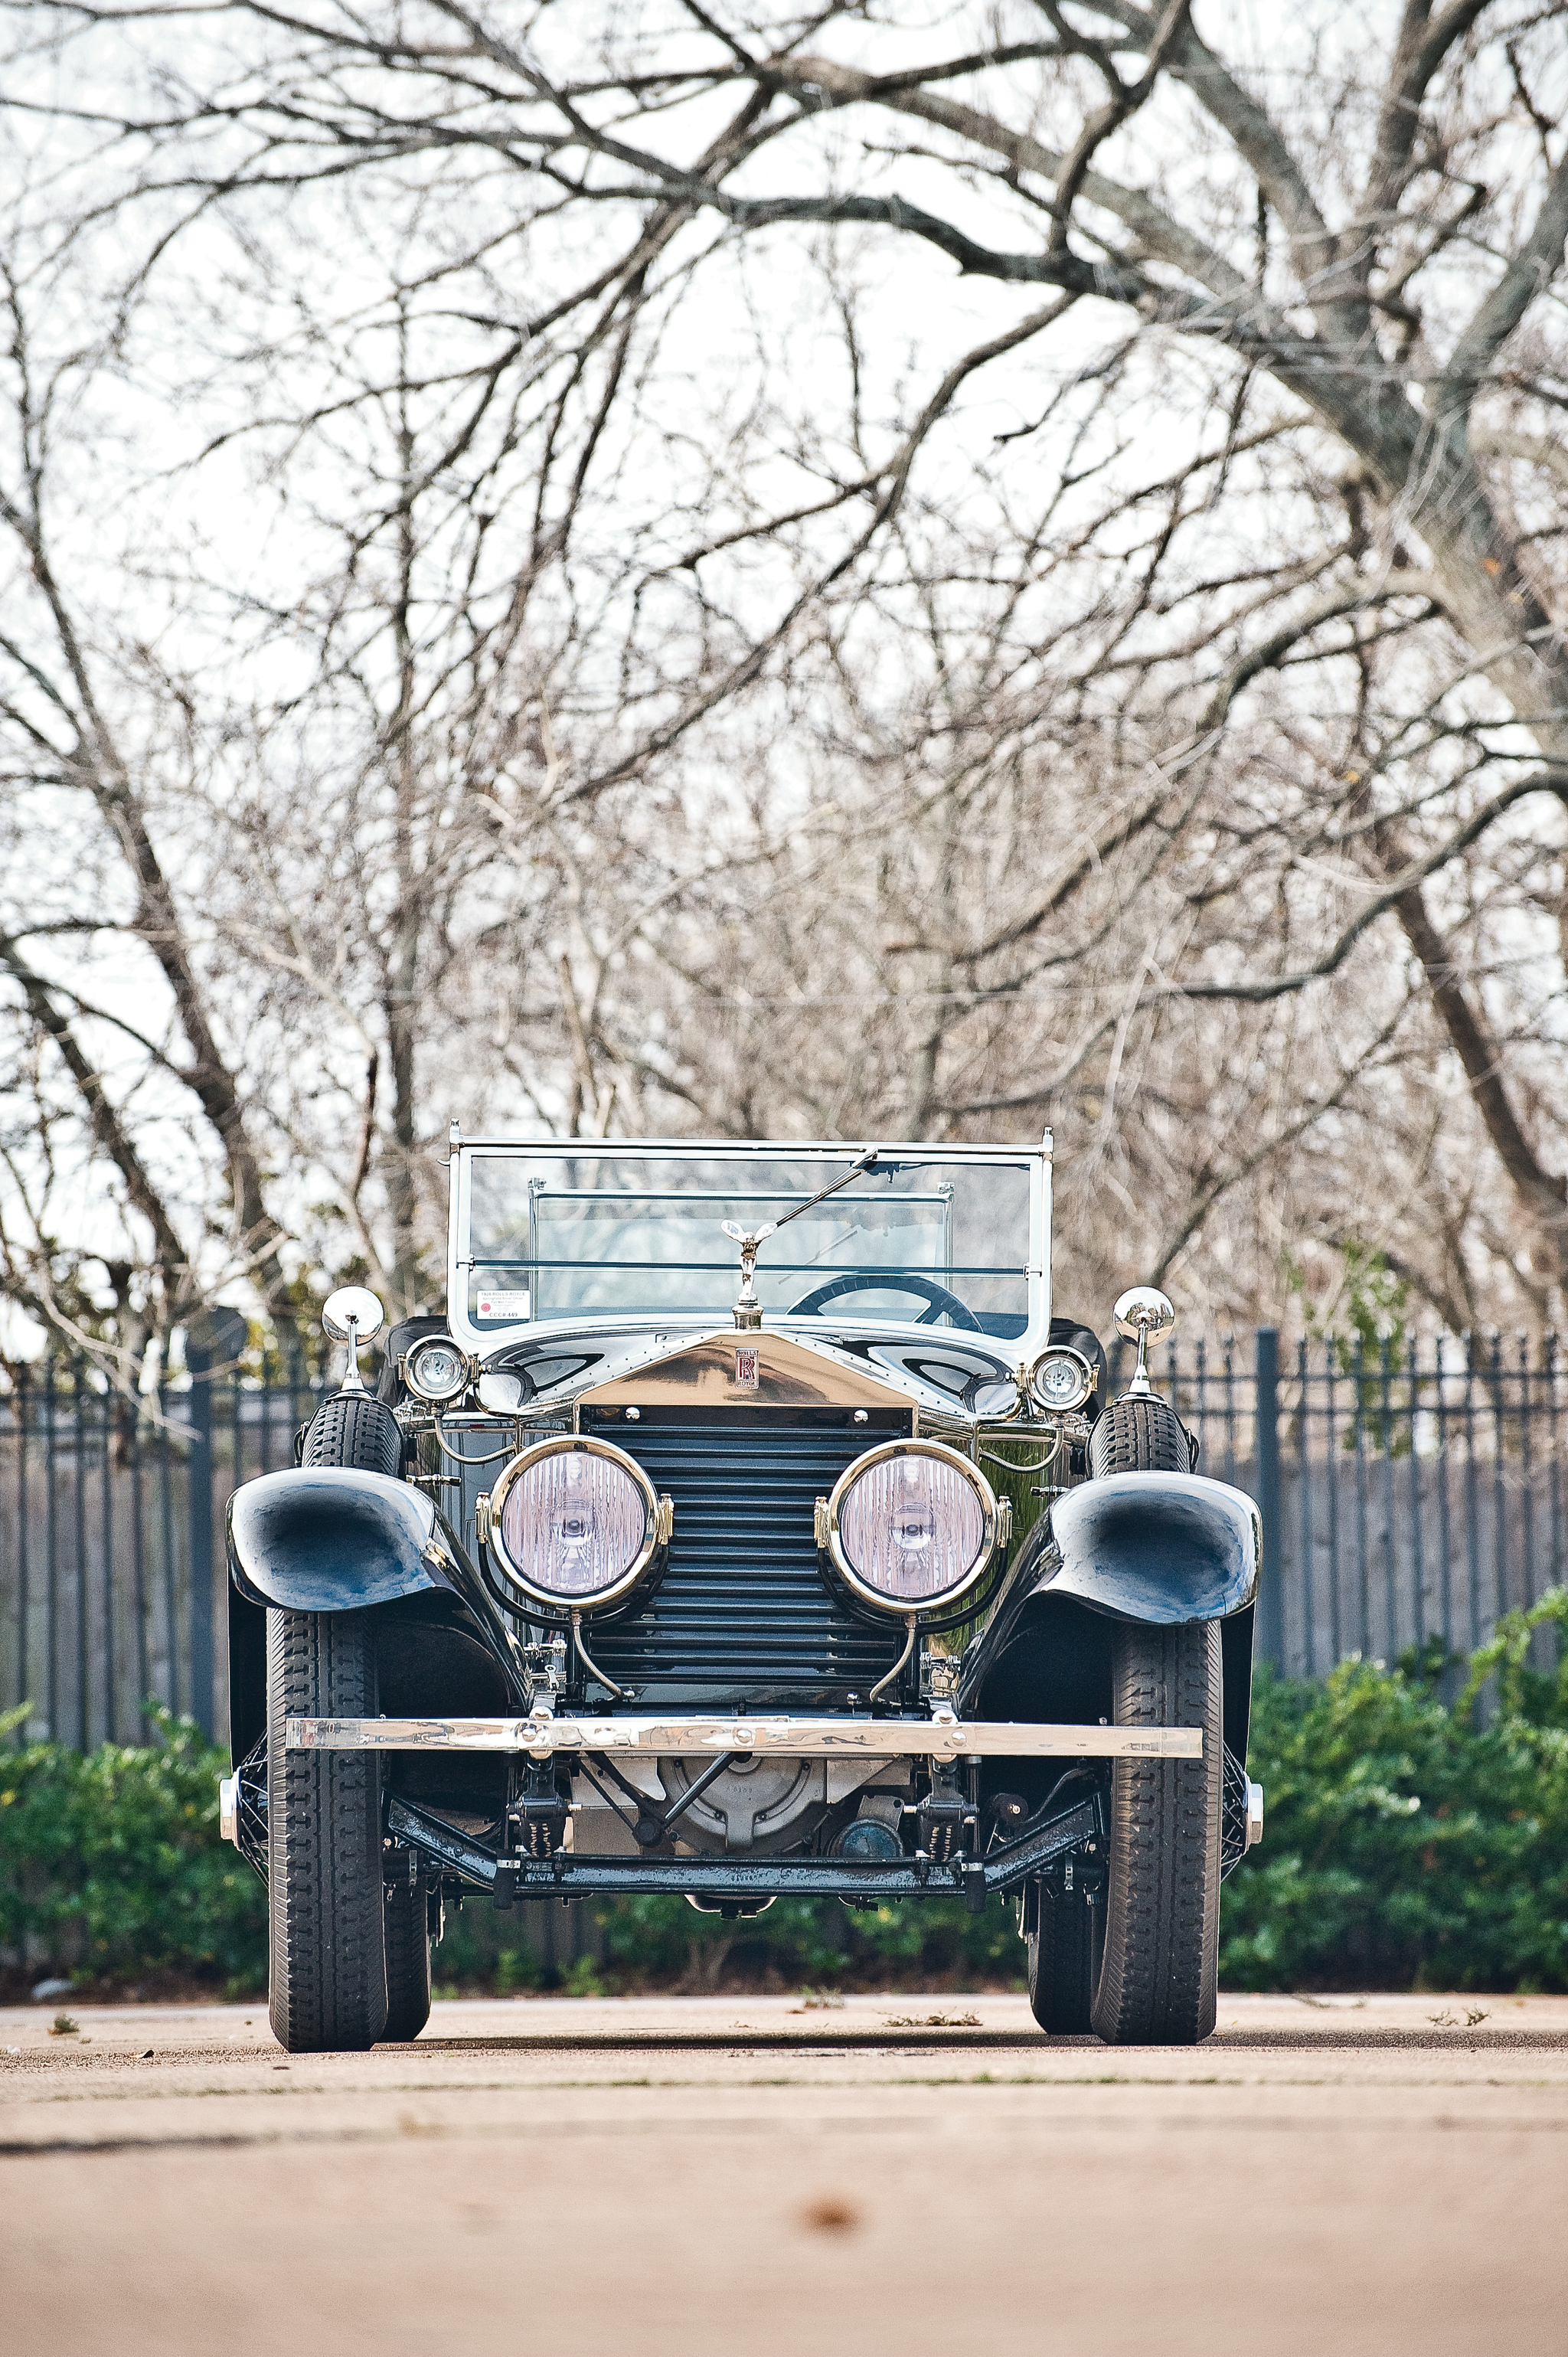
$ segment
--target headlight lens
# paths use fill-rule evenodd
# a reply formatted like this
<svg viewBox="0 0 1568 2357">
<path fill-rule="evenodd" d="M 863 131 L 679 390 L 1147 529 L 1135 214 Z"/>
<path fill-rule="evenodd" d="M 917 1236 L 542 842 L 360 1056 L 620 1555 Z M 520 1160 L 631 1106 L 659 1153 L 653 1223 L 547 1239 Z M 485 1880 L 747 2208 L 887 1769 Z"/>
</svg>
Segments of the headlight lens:
<svg viewBox="0 0 1568 2357">
<path fill-rule="evenodd" d="M 1058 1346 L 1047 1351 L 1035 1365 L 1030 1377 L 1030 1388 L 1038 1405 L 1048 1413 L 1068 1413 L 1082 1405 L 1094 1388 L 1095 1372 L 1083 1353 L 1067 1346 Z"/>
<path fill-rule="evenodd" d="M 957 1452 L 936 1444 L 891 1443 L 868 1452 L 845 1469 L 828 1504 L 829 1554 L 839 1572 L 862 1598 L 886 1609 L 905 1611 L 951 1601 L 977 1579 L 995 1552 L 997 1514 L 995 1499 L 983 1477 Z"/>
<path fill-rule="evenodd" d="M 462 1353 L 452 1341 L 435 1336 L 414 1346 L 407 1354 L 404 1370 L 408 1388 L 420 1399 L 438 1405 L 456 1397 L 467 1387 L 467 1365 Z"/>
<path fill-rule="evenodd" d="M 565 1437 L 541 1445 L 513 1459 L 496 1484 L 491 1501 L 491 1543 L 505 1569 L 524 1591 L 560 1608 L 598 1608 L 627 1594 L 649 1566 L 664 1530 L 660 1501 L 637 1462 L 607 1442 Z"/>
</svg>

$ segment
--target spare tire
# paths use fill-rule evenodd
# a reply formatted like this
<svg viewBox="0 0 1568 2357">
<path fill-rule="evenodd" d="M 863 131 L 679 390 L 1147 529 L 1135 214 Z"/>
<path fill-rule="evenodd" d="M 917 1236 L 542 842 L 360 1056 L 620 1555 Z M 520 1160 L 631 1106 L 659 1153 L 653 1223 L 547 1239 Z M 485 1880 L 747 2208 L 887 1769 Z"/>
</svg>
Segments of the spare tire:
<svg viewBox="0 0 1568 2357">
<path fill-rule="evenodd" d="M 1153 1393 L 1124 1394 L 1110 1404 L 1094 1426 L 1090 1440 L 1090 1466 L 1093 1477 L 1137 1470 L 1191 1471 L 1195 1456 L 1188 1434 L 1167 1402 Z"/>
<path fill-rule="evenodd" d="M 402 1469 L 403 1434 L 391 1409 L 368 1392 L 340 1392 L 325 1399 L 304 1434 L 300 1462 L 306 1466 L 348 1467 L 396 1478 Z"/>
</svg>

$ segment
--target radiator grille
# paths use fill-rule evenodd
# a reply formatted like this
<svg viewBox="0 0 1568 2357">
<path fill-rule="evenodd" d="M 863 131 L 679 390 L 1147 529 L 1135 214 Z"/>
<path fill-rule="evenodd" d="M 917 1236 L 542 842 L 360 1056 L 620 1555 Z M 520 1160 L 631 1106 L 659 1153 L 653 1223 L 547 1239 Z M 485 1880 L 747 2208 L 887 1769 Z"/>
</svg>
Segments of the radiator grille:
<svg viewBox="0 0 1568 2357">
<path fill-rule="evenodd" d="M 891 1666 L 904 1642 L 902 1623 L 879 1628 L 856 1619 L 838 1601 L 821 1577 L 814 1540 L 813 1501 L 829 1492 L 841 1471 L 877 1437 L 863 1430 L 778 1428 L 731 1430 L 707 1423 L 617 1427 L 615 1440 L 641 1462 L 656 1487 L 674 1500 L 674 1536 L 664 1578 L 641 1612 L 593 1631 L 594 1656 L 618 1684 L 647 1690 L 727 1689 L 758 1707 L 771 1695 L 840 1703 L 848 1691 L 865 1692 Z"/>
</svg>

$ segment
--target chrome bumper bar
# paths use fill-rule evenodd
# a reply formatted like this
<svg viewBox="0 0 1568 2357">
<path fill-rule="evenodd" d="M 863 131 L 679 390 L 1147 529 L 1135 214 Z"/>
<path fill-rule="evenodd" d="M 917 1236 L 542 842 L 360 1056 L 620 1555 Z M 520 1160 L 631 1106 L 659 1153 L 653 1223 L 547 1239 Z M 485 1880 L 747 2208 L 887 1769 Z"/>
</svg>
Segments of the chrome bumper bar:
<svg viewBox="0 0 1568 2357">
<path fill-rule="evenodd" d="M 1030 1722 L 961 1722 L 949 1715 L 926 1721 L 859 1717 L 682 1716 L 616 1717 L 286 1719 L 285 1742 L 289 1749 L 427 1750 L 519 1753 L 540 1759 L 558 1753 L 638 1753 L 677 1757 L 718 1752 L 812 1758 L 855 1756 L 874 1758 L 1047 1757 L 1201 1759 L 1203 1739 L 1201 1728 L 1148 1728 Z"/>
</svg>

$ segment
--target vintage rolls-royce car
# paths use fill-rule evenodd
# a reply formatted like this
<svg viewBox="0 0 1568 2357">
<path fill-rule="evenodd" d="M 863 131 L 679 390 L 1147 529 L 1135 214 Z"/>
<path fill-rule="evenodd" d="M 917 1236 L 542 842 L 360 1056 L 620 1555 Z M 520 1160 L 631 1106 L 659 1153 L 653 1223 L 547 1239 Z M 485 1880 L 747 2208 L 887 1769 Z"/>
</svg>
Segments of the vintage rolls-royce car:
<svg viewBox="0 0 1568 2357">
<path fill-rule="evenodd" d="M 349 2049 L 416 2036 L 430 2010 L 430 1952 L 448 1900 L 668 1892 L 728 1916 L 757 1914 L 782 1893 L 832 1895 L 854 1909 L 941 1898 L 1015 1902 L 1041 2029 L 1121 2043 L 1197 2041 L 1214 2027 L 1219 1880 L 1261 1831 L 1262 1796 L 1244 1771 L 1261 1528 L 1251 1500 L 1195 1470 L 1196 1444 L 1150 1381 L 1146 1351 L 1175 1318 L 1162 1294 L 1135 1287 L 1114 1310 L 1137 1358 L 1116 1398 L 1092 1329 L 1051 1312 L 1051 1146 L 491 1142 L 453 1133 L 447 1310 L 393 1329 L 372 1394 L 357 1364 L 383 1315 L 373 1294 L 349 1286 L 326 1304 L 327 1331 L 348 1345 L 345 1375 L 299 1437 L 297 1465 L 238 1488 L 229 1515 L 231 1706 L 235 1770 L 221 1792 L 225 1829 L 270 1885 L 272 2025 L 289 2050 Z"/>
</svg>

